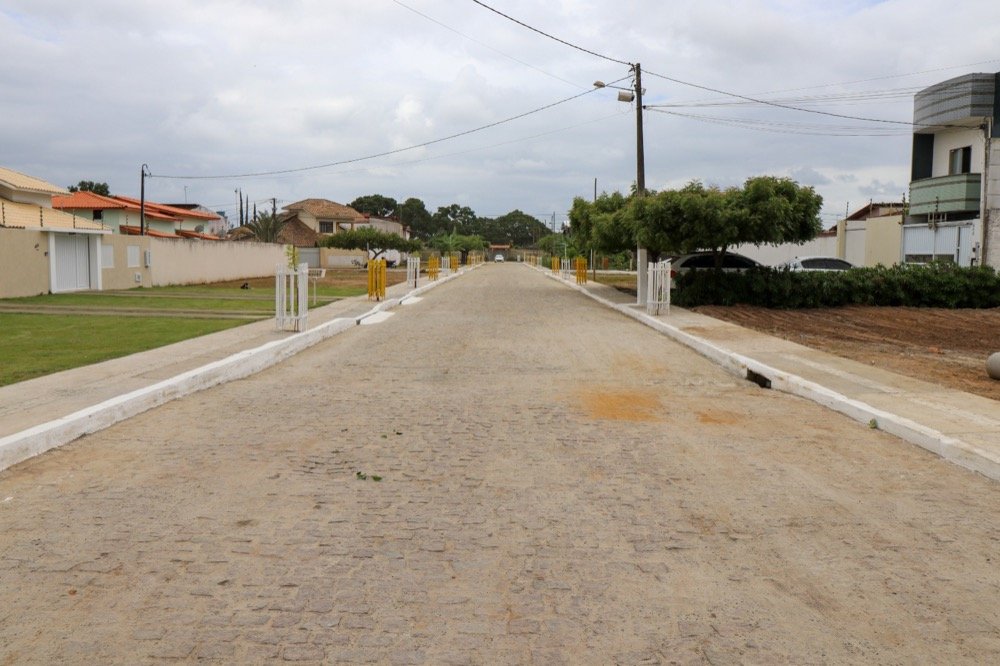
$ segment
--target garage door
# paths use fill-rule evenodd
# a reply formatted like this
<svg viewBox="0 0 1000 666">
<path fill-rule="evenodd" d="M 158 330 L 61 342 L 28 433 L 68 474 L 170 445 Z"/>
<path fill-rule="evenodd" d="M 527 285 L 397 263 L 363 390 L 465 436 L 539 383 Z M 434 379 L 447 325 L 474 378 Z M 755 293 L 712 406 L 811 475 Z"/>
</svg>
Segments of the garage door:
<svg viewBox="0 0 1000 666">
<path fill-rule="evenodd" d="M 89 236 L 76 234 L 56 234 L 55 239 L 55 283 L 53 291 L 59 292 L 91 289 L 90 270 L 90 249 Z"/>
</svg>

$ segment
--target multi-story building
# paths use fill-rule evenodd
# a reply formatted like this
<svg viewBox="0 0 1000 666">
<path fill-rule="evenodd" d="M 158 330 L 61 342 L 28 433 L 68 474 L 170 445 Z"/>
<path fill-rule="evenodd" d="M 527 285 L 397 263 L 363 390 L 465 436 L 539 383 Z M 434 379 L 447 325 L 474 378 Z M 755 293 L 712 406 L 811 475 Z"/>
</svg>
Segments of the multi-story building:
<svg viewBox="0 0 1000 666">
<path fill-rule="evenodd" d="M 962 265 L 988 264 L 1000 268 L 1000 142 L 994 140 L 998 132 L 997 121 L 1000 114 L 1000 74 L 975 73 L 957 77 L 931 86 L 914 95 L 914 124 L 909 213 L 903 225 L 903 258 L 905 262 L 924 263 L 934 260 L 953 261 Z"/>
</svg>

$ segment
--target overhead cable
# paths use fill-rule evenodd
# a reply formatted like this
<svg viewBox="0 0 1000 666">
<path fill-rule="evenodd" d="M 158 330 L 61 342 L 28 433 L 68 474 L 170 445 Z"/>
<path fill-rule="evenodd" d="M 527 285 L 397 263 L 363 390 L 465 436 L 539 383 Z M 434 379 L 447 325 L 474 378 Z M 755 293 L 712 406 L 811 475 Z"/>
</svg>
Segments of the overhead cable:
<svg viewBox="0 0 1000 666">
<path fill-rule="evenodd" d="M 436 139 L 405 147 L 359 157 L 310 166 L 277 170 L 220 175 L 171 175 L 151 174 L 147 177 L 167 179 L 199 180 L 243 178 L 279 175 L 316 170 L 364 161 L 392 155 L 440 143 L 502 125 L 552 108 L 592 93 L 599 89 L 593 88 L 577 94 L 529 111 L 481 126 Z M 624 77 L 615 82 L 619 82 L 629 77 Z"/>
<path fill-rule="evenodd" d="M 498 10 L 478 0 L 471 0 L 476 4 L 504 18 L 545 37 L 577 50 L 611 62 L 627 66 L 633 66 L 631 63 L 602 54 L 585 48 L 562 39 L 543 31 Z"/>
</svg>

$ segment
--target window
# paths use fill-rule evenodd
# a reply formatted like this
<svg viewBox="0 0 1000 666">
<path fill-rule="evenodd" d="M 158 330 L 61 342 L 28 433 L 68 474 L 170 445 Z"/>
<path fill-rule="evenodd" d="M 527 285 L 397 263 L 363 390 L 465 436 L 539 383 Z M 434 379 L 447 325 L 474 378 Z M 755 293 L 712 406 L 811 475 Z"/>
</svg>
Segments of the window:
<svg viewBox="0 0 1000 666">
<path fill-rule="evenodd" d="M 949 154 L 949 175 L 964 174 L 971 172 L 971 145 L 965 147 L 951 150 Z"/>
<path fill-rule="evenodd" d="M 319 224 L 319 229 L 320 233 L 334 233 L 334 226 L 333 222 L 329 222 L 321 221 Z"/>
<path fill-rule="evenodd" d="M 92 219 L 96 221 L 98 221 L 102 220 L 103 216 L 103 210 L 99 209 L 95 209 L 94 211 L 93 209 L 93 214 Z"/>
</svg>

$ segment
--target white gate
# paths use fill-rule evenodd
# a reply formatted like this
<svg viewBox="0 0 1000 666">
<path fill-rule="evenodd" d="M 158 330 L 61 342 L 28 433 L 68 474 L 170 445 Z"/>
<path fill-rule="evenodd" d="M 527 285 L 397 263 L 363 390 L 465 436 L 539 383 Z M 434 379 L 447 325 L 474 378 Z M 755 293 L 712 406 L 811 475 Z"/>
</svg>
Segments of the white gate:
<svg viewBox="0 0 1000 666">
<path fill-rule="evenodd" d="M 416 288 L 418 282 L 420 270 L 420 261 L 419 257 L 409 257 L 407 260 L 407 285 Z"/>
<path fill-rule="evenodd" d="M 670 314 L 671 268 L 671 260 L 664 260 L 653 264 L 649 264 L 648 269 L 646 309 L 647 313 L 651 315 Z"/>
<path fill-rule="evenodd" d="M 568 258 L 563 258 L 560 263 L 561 269 L 561 275 L 562 279 L 567 280 L 571 278 L 573 272 L 572 267 L 572 261 Z"/>
<path fill-rule="evenodd" d="M 88 235 L 80 234 L 60 234 L 54 234 L 54 253 L 55 281 L 53 287 L 53 292 L 62 292 L 84 290 L 91 289 L 91 270 L 90 239 Z"/>
<path fill-rule="evenodd" d="M 278 265 L 276 271 L 275 306 L 276 327 L 280 330 L 301 331 L 306 329 L 308 313 L 308 286 L 309 268 L 307 263 L 300 263 L 297 268 L 291 268 L 286 265 Z"/>
</svg>

